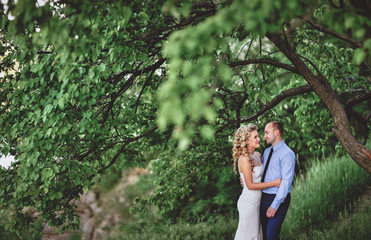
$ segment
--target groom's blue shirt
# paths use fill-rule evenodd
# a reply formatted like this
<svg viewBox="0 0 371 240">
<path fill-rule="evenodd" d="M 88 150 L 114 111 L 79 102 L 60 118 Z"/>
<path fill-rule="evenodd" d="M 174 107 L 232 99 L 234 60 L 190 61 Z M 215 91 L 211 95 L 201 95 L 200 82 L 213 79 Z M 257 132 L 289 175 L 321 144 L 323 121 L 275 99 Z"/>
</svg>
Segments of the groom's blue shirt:
<svg viewBox="0 0 371 240">
<path fill-rule="evenodd" d="M 264 193 L 271 194 L 276 194 L 275 199 L 270 206 L 277 210 L 282 202 L 284 201 L 288 193 L 291 192 L 291 186 L 293 181 L 295 170 L 295 154 L 285 143 L 283 139 L 282 141 L 277 144 L 273 147 L 273 152 L 266 174 L 265 178 L 265 182 L 273 181 L 281 177 L 282 181 L 279 187 L 274 187 L 268 188 L 263 190 Z M 272 146 L 265 150 L 262 157 L 263 165 L 263 169 L 265 169 L 266 164 L 269 154 L 271 150 Z"/>
</svg>

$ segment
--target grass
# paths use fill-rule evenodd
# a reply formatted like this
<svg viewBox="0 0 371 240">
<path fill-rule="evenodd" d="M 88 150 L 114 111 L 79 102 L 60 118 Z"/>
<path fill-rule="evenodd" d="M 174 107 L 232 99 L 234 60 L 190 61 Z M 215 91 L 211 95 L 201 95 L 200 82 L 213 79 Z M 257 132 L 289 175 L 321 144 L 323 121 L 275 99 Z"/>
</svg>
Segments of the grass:
<svg viewBox="0 0 371 240">
<path fill-rule="evenodd" d="M 295 182 L 291 195 L 292 195 L 291 204 L 284 223 L 281 236 L 285 239 L 296 239 L 298 235 L 311 231 L 322 231 L 329 221 L 336 221 L 338 216 L 338 212 L 351 208 L 353 203 L 364 193 L 366 187 L 370 185 L 370 175 L 362 169 L 352 160 L 348 157 L 340 158 L 329 158 L 322 161 L 318 161 L 313 162 L 312 166 L 305 175 L 301 175 Z"/>
<path fill-rule="evenodd" d="M 331 239 L 345 239 L 349 240 L 360 239 L 371 239 L 371 232 L 369 226 L 370 221 L 371 223 L 371 208 L 369 205 L 364 212 L 359 212 L 349 218 L 344 216 L 343 215 L 342 220 L 343 224 L 339 226 L 335 224 L 329 229 L 323 232 L 314 232 L 312 239 L 324 240 Z"/>
<path fill-rule="evenodd" d="M 367 239 L 371 239 L 371 231 L 369 227 L 369 223 L 371 222 L 371 189 L 370 187 L 368 193 L 366 194 L 354 204 L 355 208 L 350 210 L 347 209 L 342 212 L 340 212 L 336 221 L 329 222 L 325 225 L 324 230 L 311 230 L 304 233 L 298 234 L 295 238 L 291 237 L 292 239 L 311 240 L 329 240 L 342 239 L 346 240 Z"/>
<path fill-rule="evenodd" d="M 139 231 L 135 232 L 128 232 L 115 240 L 131 240 L 135 239 L 148 240 L 161 240 L 165 239 L 178 240 L 194 240 L 217 239 L 233 239 L 238 222 L 236 217 L 222 217 L 218 216 L 207 221 L 192 224 L 182 221 L 181 221 L 176 224 L 169 225 L 171 224 L 164 225 L 159 228 L 158 226 L 156 227 L 145 228 Z"/>
</svg>

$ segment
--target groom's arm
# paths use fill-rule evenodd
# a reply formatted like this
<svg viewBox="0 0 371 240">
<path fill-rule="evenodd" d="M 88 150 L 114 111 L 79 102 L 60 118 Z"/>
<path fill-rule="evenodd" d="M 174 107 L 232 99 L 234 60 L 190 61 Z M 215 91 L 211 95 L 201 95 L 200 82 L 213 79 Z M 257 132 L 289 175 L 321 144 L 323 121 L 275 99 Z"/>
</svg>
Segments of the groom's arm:
<svg viewBox="0 0 371 240">
<path fill-rule="evenodd" d="M 288 193 L 294 177 L 295 169 L 295 156 L 294 152 L 290 151 L 283 156 L 283 159 L 280 164 L 281 164 L 281 171 L 282 181 L 280 186 L 277 192 L 276 196 L 271 205 L 271 209 L 272 208 L 276 210 L 278 209 L 281 203 L 283 203 Z"/>
</svg>

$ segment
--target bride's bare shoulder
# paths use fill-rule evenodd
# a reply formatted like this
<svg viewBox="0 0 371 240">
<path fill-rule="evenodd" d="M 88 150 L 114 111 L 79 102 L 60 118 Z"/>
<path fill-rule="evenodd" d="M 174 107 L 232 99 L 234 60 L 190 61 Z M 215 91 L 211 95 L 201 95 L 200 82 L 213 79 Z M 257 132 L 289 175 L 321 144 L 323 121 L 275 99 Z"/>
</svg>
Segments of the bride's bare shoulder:
<svg viewBox="0 0 371 240">
<path fill-rule="evenodd" d="M 244 161 L 248 161 L 248 158 L 246 156 L 242 155 L 239 157 L 239 160 Z"/>
</svg>

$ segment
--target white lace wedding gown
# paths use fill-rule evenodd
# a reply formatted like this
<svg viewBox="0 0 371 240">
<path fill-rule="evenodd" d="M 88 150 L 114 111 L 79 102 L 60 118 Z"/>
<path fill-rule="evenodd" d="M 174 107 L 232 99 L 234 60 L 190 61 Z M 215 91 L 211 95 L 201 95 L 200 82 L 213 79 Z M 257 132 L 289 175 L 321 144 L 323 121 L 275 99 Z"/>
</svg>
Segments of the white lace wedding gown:
<svg viewBox="0 0 371 240">
<path fill-rule="evenodd" d="M 237 203 L 237 207 L 239 212 L 239 222 L 235 237 L 235 240 L 259 240 L 263 239 L 262 230 L 260 222 L 260 203 L 262 194 L 261 190 L 249 190 L 246 185 L 244 176 L 242 172 L 239 173 L 243 181 L 244 187 Z M 258 166 L 255 166 L 252 174 L 253 178 L 253 182 L 260 182 L 261 180 L 262 165 Z"/>
</svg>

